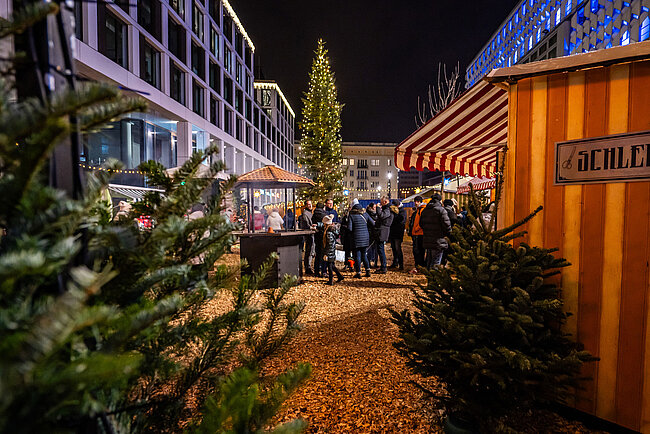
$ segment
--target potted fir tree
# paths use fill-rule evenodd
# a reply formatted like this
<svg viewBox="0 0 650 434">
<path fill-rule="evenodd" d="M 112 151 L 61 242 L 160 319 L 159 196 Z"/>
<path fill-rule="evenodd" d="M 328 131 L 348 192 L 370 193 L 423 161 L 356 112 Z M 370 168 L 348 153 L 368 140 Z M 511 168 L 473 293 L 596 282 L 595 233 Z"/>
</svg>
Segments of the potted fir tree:
<svg viewBox="0 0 650 434">
<path fill-rule="evenodd" d="M 393 321 L 399 328 L 400 338 L 395 346 L 416 372 L 424 376 L 435 376 L 446 384 L 446 393 L 438 397 L 447 409 L 446 432 L 475 432 L 494 428 L 497 418 L 513 410 L 529 408 L 535 404 L 549 402 L 562 402 L 579 382 L 579 373 L 582 363 L 595 359 L 561 330 L 569 314 L 564 311 L 559 288 L 547 279 L 569 264 L 563 259 L 556 258 L 551 250 L 511 242 L 524 233 L 513 232 L 537 214 L 541 207 L 521 221 L 501 230 L 493 230 L 494 218 L 484 219 L 476 195 L 471 191 L 470 228 L 454 227 L 447 268 L 436 268 L 426 273 L 427 284 L 414 291 L 414 311 L 393 312 Z M 497 207 L 501 188 L 500 182 L 497 188 Z"/>
</svg>

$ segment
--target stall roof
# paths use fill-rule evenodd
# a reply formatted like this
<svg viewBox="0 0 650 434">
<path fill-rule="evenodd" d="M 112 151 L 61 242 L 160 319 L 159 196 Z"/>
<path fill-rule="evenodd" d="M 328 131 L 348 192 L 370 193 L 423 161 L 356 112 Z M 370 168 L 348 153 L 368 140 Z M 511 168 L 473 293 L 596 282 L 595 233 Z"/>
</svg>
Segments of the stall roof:
<svg viewBox="0 0 650 434">
<path fill-rule="evenodd" d="M 396 147 L 395 154 L 395 161 L 398 168 L 407 172 L 412 166 L 421 171 L 425 168 L 431 170 L 448 171 L 454 174 L 477 176 L 491 176 L 496 170 L 496 151 L 506 146 L 507 135 L 508 101 L 507 91 L 484 81 L 481 81 L 465 92 L 448 106 Z"/>
<path fill-rule="evenodd" d="M 248 184 L 261 188 L 285 188 L 289 187 L 313 185 L 313 182 L 309 179 L 291 172 L 282 169 L 276 166 L 267 165 L 267 166 L 251 171 L 238 177 L 237 181 L 237 185 Z"/>
<path fill-rule="evenodd" d="M 499 83 L 503 82 L 512 83 L 525 78 L 559 72 L 569 72 L 641 60 L 650 59 L 650 41 L 644 41 L 623 46 L 619 46 L 590 52 L 518 65 L 493 70 L 486 76 L 485 80 L 492 83 Z"/>
<path fill-rule="evenodd" d="M 457 192 L 460 194 L 469 192 L 472 187 L 474 191 L 479 191 L 483 190 L 492 189 L 496 187 L 496 178 L 484 177 L 476 177 L 463 184 L 458 187 Z"/>
</svg>

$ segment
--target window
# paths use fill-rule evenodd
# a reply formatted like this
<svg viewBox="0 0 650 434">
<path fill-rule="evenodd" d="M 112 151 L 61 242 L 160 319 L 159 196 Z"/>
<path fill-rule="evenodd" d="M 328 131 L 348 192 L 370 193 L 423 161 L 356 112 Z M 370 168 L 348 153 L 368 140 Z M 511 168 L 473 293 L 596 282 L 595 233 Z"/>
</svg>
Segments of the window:
<svg viewBox="0 0 650 434">
<path fill-rule="evenodd" d="M 220 51 L 220 44 L 219 35 L 217 31 L 214 27 L 211 27 L 210 40 L 210 50 L 213 55 L 218 59 L 219 59 Z"/>
<path fill-rule="evenodd" d="M 192 29 L 196 36 L 202 41 L 203 39 L 203 14 L 195 2 L 193 5 L 192 25 Z"/>
<path fill-rule="evenodd" d="M 186 17 L 185 16 L 185 0 L 169 0 L 169 3 L 173 10 L 182 18 Z"/>
<path fill-rule="evenodd" d="M 179 103 L 184 104 L 185 102 L 185 93 L 184 72 L 180 69 L 172 62 L 170 62 L 170 96 Z"/>
<path fill-rule="evenodd" d="M 643 41 L 649 38 L 650 36 L 650 18 L 646 17 L 643 21 L 640 27 L 640 30 L 639 41 Z"/>
<path fill-rule="evenodd" d="M 186 62 L 185 49 L 186 37 L 184 28 L 179 24 L 169 17 L 168 26 L 168 47 L 171 53 L 184 63 Z"/>
<path fill-rule="evenodd" d="M 75 28 L 75 35 L 78 40 L 83 40 L 83 2 L 76 1 L 74 4 Z"/>
<path fill-rule="evenodd" d="M 356 161 L 352 158 L 349 159 L 349 164 L 350 166 L 354 166 L 355 162 Z"/>
<path fill-rule="evenodd" d="M 241 118 L 237 117 L 236 116 L 235 123 L 236 131 L 235 129 L 236 134 L 235 136 L 238 141 L 243 142 L 243 121 Z"/>
<path fill-rule="evenodd" d="M 367 171 L 363 170 L 364 171 L 361 170 L 357 171 L 357 179 L 367 179 Z"/>
<path fill-rule="evenodd" d="M 221 72 L 219 66 L 215 62 L 210 62 L 209 73 L 209 86 L 218 93 L 221 94 L 221 81 L 220 83 L 221 76 Z"/>
<path fill-rule="evenodd" d="M 363 190 L 366 189 L 366 182 L 364 181 L 359 181 L 358 184 L 358 188 L 359 190 Z"/>
<path fill-rule="evenodd" d="M 343 166 L 347 166 L 348 164 L 348 160 L 345 158 L 342 159 L 342 164 Z"/>
<path fill-rule="evenodd" d="M 127 43 L 127 32 L 126 25 L 107 9 L 105 5 L 101 5 L 98 15 L 100 32 L 99 51 L 108 58 L 124 68 L 128 68 Z"/>
<path fill-rule="evenodd" d="M 232 66 L 232 54 L 231 50 L 227 47 L 224 47 L 224 66 L 227 71 L 231 74 L 233 73 Z"/>
<path fill-rule="evenodd" d="M 231 105 L 233 105 L 233 84 L 231 79 L 227 77 L 224 77 L 223 84 L 224 84 L 223 93 L 224 99 Z"/>
<path fill-rule="evenodd" d="M 630 42 L 629 30 L 626 30 L 621 39 L 621 45 L 628 45 Z"/>
<path fill-rule="evenodd" d="M 225 8 L 223 8 L 223 33 L 226 38 L 228 41 L 232 41 L 232 30 L 233 24 L 232 19 L 228 13 L 227 12 Z"/>
<path fill-rule="evenodd" d="M 354 170 L 350 170 L 349 172 L 349 176 L 353 177 L 354 175 Z"/>
<path fill-rule="evenodd" d="M 199 46 L 192 42 L 191 49 L 191 59 L 192 71 L 196 74 L 202 79 L 205 79 L 205 54 L 203 49 Z"/>
<path fill-rule="evenodd" d="M 366 168 L 368 167 L 367 160 L 363 160 L 359 159 L 357 163 L 357 168 Z"/>
<path fill-rule="evenodd" d="M 192 92 L 192 108 L 195 113 L 201 116 L 204 116 L 204 88 L 195 81 L 193 81 Z"/>
<path fill-rule="evenodd" d="M 137 2 L 138 16 L 138 23 L 147 31 L 158 40 L 160 40 L 160 26 L 161 22 L 160 13 L 160 5 L 159 0 L 140 0 Z"/>
<path fill-rule="evenodd" d="M 147 42 L 142 35 L 140 38 L 140 78 L 160 90 L 160 53 L 156 50 Z"/>
<path fill-rule="evenodd" d="M 378 159 L 372 159 L 371 162 L 371 166 L 379 166 L 380 164 L 380 160 Z"/>
<path fill-rule="evenodd" d="M 235 49 L 238 54 L 243 58 L 244 57 L 243 48 L 243 37 L 239 31 L 235 29 Z"/>
<path fill-rule="evenodd" d="M 244 109 L 243 104 L 243 93 L 240 89 L 236 89 L 235 94 L 235 107 L 236 111 L 242 114 Z"/>
<path fill-rule="evenodd" d="M 377 170 L 372 170 L 371 173 L 371 177 L 379 177 L 379 171 Z"/>
<path fill-rule="evenodd" d="M 233 113 L 230 109 L 226 109 L 224 113 L 224 131 L 228 134 L 232 136 L 232 127 Z"/>
<path fill-rule="evenodd" d="M 219 107 L 219 103 L 217 99 L 211 96 L 210 101 L 210 122 L 215 125 L 219 127 L 220 127 Z"/>
<path fill-rule="evenodd" d="M 349 187 L 352 188 L 354 187 L 354 181 L 349 181 Z"/>
<path fill-rule="evenodd" d="M 215 21 L 218 25 L 219 23 L 219 17 L 220 19 L 219 12 L 219 0 L 208 0 L 208 11 L 210 15 Z"/>
<path fill-rule="evenodd" d="M 243 86 L 243 71 L 242 64 L 238 62 L 236 64 L 236 79 L 237 83 Z"/>
<path fill-rule="evenodd" d="M 388 167 L 392 166 L 393 160 L 389 158 L 388 160 L 387 158 L 387 166 L 390 166 Z"/>
</svg>

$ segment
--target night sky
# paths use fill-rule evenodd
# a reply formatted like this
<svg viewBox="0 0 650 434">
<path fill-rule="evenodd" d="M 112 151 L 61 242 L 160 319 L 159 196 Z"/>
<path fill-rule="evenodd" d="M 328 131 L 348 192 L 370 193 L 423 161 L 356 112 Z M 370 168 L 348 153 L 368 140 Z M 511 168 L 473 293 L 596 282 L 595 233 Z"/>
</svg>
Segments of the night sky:
<svg viewBox="0 0 650 434">
<path fill-rule="evenodd" d="M 464 85 L 465 68 L 519 0 L 428 0 L 389 1 L 385 0 L 231 0 L 232 5 L 256 47 L 256 58 L 266 79 L 276 80 L 299 118 L 302 105 L 301 98 L 307 87 L 309 70 L 318 38 L 322 37 L 326 42 L 337 83 L 339 100 L 344 104 L 342 119 L 344 141 L 400 142 L 415 130 L 414 116 L 417 112 L 417 97 L 426 95 L 427 85 L 434 82 L 439 61 L 452 67 L 459 62 Z"/>
</svg>

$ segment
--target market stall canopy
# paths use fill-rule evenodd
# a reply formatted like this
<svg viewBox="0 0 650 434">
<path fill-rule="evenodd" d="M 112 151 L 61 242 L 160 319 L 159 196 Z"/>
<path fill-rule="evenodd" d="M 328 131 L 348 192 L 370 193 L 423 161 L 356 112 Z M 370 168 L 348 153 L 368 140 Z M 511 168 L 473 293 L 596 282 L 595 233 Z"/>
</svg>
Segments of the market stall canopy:
<svg viewBox="0 0 650 434">
<path fill-rule="evenodd" d="M 475 177 L 469 181 L 459 186 L 456 192 L 460 194 L 464 193 L 468 193 L 470 190 L 470 186 L 476 191 L 486 190 L 495 188 L 496 184 L 496 178 L 480 177 Z"/>
<path fill-rule="evenodd" d="M 310 179 L 282 169 L 276 166 L 267 165 L 267 166 L 249 172 L 238 177 L 236 186 L 244 187 L 249 185 L 258 188 L 288 188 L 313 185 L 313 183 Z"/>
<path fill-rule="evenodd" d="M 144 195 L 148 192 L 153 191 L 164 193 L 164 190 L 158 189 L 149 188 L 115 184 L 109 184 L 108 187 L 109 191 L 115 194 L 116 197 L 123 197 L 137 201 L 140 201 L 144 199 Z"/>
<path fill-rule="evenodd" d="M 425 169 L 447 171 L 455 174 L 475 176 L 490 176 L 496 172 L 496 151 L 506 146 L 508 119 L 508 98 L 507 91 L 482 80 L 467 91 L 396 147 L 395 154 L 395 163 L 399 169 L 409 171 L 412 166 L 421 171 Z"/>
</svg>

